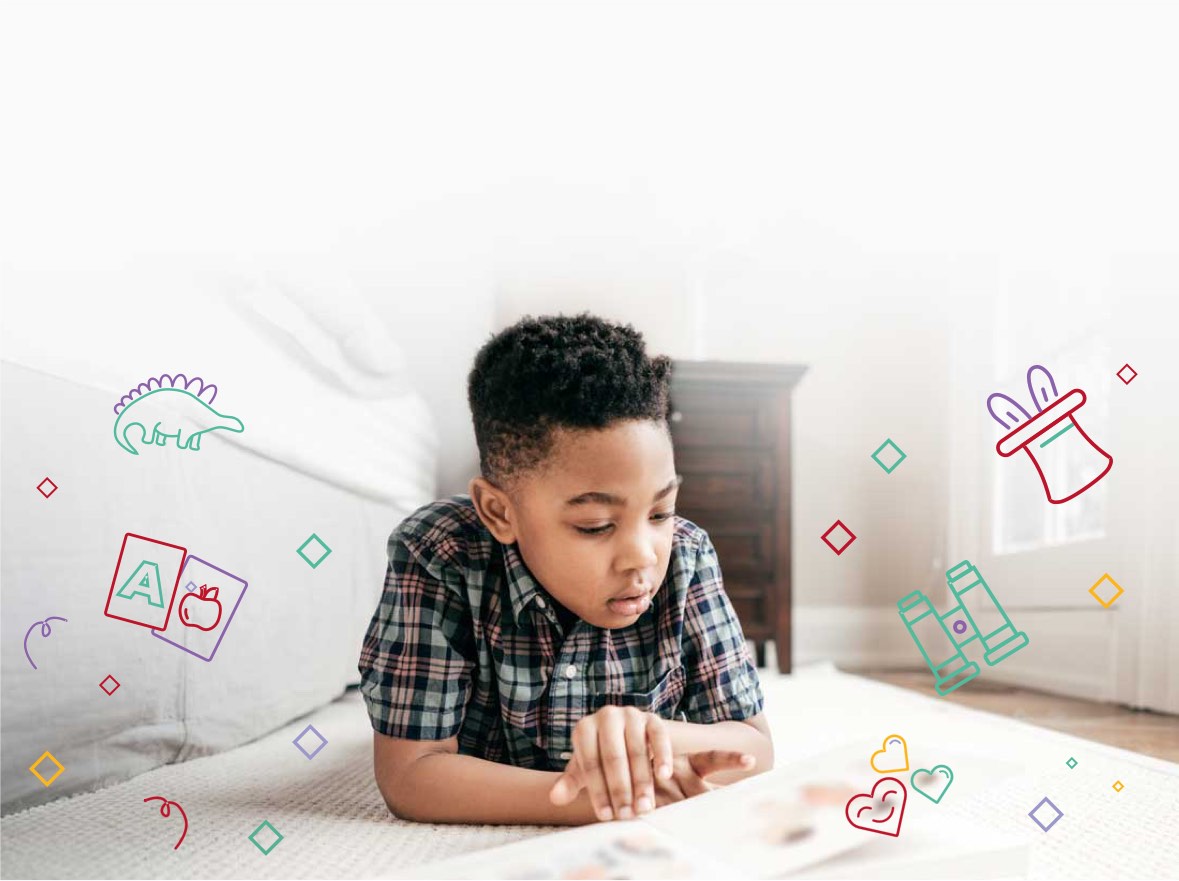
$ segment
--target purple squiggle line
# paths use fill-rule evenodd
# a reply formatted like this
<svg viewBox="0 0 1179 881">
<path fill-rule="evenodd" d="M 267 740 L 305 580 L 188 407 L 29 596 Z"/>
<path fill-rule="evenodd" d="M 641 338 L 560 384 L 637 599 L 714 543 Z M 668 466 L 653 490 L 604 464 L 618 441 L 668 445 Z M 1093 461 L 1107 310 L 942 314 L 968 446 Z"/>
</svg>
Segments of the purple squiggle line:
<svg viewBox="0 0 1179 881">
<path fill-rule="evenodd" d="M 59 620 L 68 623 L 68 619 L 58 616 L 50 616 L 42 621 L 35 621 L 26 632 L 23 643 L 24 647 L 24 652 L 33 669 L 38 669 L 37 665 L 33 661 L 27 650 L 27 641 L 34 627 L 41 624 L 41 636 L 44 638 L 50 636 L 52 631 L 48 622 L 52 620 Z"/>
</svg>

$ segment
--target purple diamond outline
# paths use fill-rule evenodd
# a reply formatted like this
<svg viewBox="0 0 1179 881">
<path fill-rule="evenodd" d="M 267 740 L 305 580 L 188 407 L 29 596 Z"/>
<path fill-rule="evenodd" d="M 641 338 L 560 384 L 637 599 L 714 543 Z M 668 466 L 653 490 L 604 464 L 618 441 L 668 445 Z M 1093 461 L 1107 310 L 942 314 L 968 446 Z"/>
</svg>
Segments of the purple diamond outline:
<svg viewBox="0 0 1179 881">
<path fill-rule="evenodd" d="M 313 725 L 309 724 L 296 737 L 291 743 L 309 760 L 313 759 L 329 742 Z M 308 753 L 301 745 L 300 740 L 311 731 L 321 742 L 312 752 Z"/>
<path fill-rule="evenodd" d="M 1039 828 L 1047 832 L 1064 816 L 1063 812 L 1046 796 L 1027 814 Z M 1046 804 L 1056 812 L 1057 815 L 1046 827 L 1039 821 L 1035 815 L 1038 810 Z"/>
</svg>

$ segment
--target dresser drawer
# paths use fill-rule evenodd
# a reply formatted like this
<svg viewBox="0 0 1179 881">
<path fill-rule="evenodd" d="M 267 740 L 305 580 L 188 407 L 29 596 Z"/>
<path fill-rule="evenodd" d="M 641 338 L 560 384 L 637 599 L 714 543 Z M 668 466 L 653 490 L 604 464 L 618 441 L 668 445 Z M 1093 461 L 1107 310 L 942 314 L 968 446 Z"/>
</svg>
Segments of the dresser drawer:
<svg viewBox="0 0 1179 881">
<path fill-rule="evenodd" d="M 760 395 L 730 394 L 692 390 L 672 390 L 670 421 L 674 441 L 677 448 L 704 446 L 738 446 L 772 448 L 777 439 L 776 410 L 772 400 Z"/>
<path fill-rule="evenodd" d="M 747 636 L 753 633 L 760 633 L 772 626 L 773 608 L 772 582 L 755 578 L 730 578 L 725 576 L 725 591 Z"/>
<path fill-rule="evenodd" d="M 775 563 L 775 517 L 771 514 L 737 516 L 727 515 L 713 523 L 693 521 L 707 530 L 716 551 L 722 572 L 726 577 L 743 578 L 758 576 L 773 577 Z"/>
<path fill-rule="evenodd" d="M 752 449 L 710 449 L 701 447 L 676 449 L 676 469 L 684 478 L 678 496 L 678 502 L 686 511 L 747 510 L 769 511 L 775 504 L 774 460 L 772 451 Z"/>
</svg>

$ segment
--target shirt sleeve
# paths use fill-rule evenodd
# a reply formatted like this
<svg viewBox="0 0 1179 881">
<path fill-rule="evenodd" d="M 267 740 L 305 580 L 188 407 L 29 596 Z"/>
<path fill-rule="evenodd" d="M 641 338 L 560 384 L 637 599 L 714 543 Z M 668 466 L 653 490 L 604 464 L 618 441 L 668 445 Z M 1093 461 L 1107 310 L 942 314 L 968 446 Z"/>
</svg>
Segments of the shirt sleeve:
<svg viewBox="0 0 1179 881">
<path fill-rule="evenodd" d="M 434 552 L 398 530 L 389 540 L 388 565 L 383 593 L 366 634 L 359 661 L 360 687 L 375 731 L 396 738 L 414 740 L 444 740 L 459 733 L 471 691 L 476 658 L 470 610 L 465 601 L 461 576 Z"/>
<path fill-rule="evenodd" d="M 745 720 L 762 712 L 764 700 L 756 668 L 751 659 L 739 621 L 723 587 L 723 581 L 716 553 L 706 533 L 700 542 L 686 600 L 682 641 L 686 680 L 682 709 L 687 721 L 706 724 L 729 720 Z"/>
</svg>

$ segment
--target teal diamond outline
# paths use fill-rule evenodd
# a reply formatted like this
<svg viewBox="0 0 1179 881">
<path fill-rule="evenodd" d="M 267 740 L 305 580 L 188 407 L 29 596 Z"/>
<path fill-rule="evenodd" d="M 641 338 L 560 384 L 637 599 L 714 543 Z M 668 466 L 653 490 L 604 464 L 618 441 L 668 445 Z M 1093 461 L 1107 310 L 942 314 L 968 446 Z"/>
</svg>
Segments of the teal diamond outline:
<svg viewBox="0 0 1179 881">
<path fill-rule="evenodd" d="M 896 444 L 889 437 L 870 457 L 884 470 L 886 474 L 890 474 L 907 458 L 907 454 Z M 876 456 L 889 445 L 901 455 L 891 467 L 887 467 Z"/>
<path fill-rule="evenodd" d="M 1071 756 L 1066 763 L 1070 769 L 1075 768 L 1078 763 L 1076 759 Z"/>
<path fill-rule="evenodd" d="M 268 820 L 264 820 L 248 837 L 251 842 L 263 855 L 267 855 L 274 850 L 284 837 Z M 254 836 L 265 827 L 269 828 L 277 838 L 268 848 L 264 849 L 254 837 Z"/>
<path fill-rule="evenodd" d="M 312 569 L 316 569 L 333 551 L 314 531 L 309 538 L 301 545 L 297 551 L 298 555 L 305 560 Z M 309 545 L 313 540 L 319 543 L 327 552 L 314 563 L 303 553 L 303 549 Z"/>
</svg>

